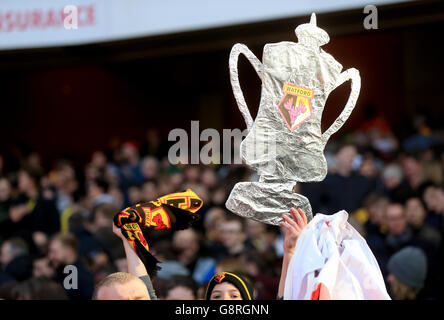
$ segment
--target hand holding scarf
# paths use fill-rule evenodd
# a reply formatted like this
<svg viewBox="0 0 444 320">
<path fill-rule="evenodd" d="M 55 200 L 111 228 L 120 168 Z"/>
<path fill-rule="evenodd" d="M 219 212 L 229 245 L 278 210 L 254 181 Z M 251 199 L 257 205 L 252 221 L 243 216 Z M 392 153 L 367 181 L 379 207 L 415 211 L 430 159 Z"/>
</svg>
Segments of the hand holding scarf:
<svg viewBox="0 0 444 320">
<path fill-rule="evenodd" d="M 149 247 L 146 238 L 148 229 L 152 228 L 156 230 L 178 230 L 185 229 L 191 226 L 193 222 L 199 218 L 197 211 L 203 206 L 203 202 L 192 190 L 188 189 L 185 192 L 173 193 L 148 202 L 136 204 L 123 210 L 114 217 L 114 224 L 121 229 L 122 233 L 142 261 L 146 268 L 149 275 L 153 277 L 160 268 L 157 264 L 159 262 L 149 251 Z"/>
</svg>

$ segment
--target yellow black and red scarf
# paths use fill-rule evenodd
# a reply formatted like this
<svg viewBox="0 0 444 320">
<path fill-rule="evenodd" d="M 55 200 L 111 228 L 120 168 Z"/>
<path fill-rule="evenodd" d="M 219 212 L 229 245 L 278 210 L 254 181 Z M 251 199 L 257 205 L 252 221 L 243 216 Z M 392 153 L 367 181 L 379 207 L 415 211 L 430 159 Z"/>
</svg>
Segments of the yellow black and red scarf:
<svg viewBox="0 0 444 320">
<path fill-rule="evenodd" d="M 189 228 L 193 222 L 199 218 L 197 211 L 203 206 L 203 202 L 192 190 L 188 189 L 185 192 L 173 193 L 148 202 L 136 204 L 123 210 L 114 217 L 114 224 L 118 227 L 120 227 L 123 234 L 144 264 L 149 275 L 153 277 L 160 268 L 157 264 L 159 262 L 149 251 L 149 247 L 146 238 L 146 233 L 150 227 L 156 230 L 179 230 Z"/>
</svg>

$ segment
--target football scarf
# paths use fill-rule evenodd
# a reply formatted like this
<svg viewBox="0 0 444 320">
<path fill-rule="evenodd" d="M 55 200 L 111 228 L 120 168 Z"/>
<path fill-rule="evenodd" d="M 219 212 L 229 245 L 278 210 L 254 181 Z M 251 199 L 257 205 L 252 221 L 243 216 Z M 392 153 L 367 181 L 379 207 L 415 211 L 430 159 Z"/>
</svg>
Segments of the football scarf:
<svg viewBox="0 0 444 320">
<path fill-rule="evenodd" d="M 203 202 L 192 190 L 188 189 L 184 192 L 169 194 L 152 201 L 137 204 L 123 210 L 114 217 L 114 224 L 121 229 L 122 233 L 142 261 L 151 277 L 155 276 L 160 267 L 156 264 L 159 262 L 149 251 L 149 247 L 146 238 L 149 228 L 156 230 L 178 230 L 185 229 L 191 226 L 193 222 L 199 218 L 197 211 L 203 206 Z"/>
</svg>

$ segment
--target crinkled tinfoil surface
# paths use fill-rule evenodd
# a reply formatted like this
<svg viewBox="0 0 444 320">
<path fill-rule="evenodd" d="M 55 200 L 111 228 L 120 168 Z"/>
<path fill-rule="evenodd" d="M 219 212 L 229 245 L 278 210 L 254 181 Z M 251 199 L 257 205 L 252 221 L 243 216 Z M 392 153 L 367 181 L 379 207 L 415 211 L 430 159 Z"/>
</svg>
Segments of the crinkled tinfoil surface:
<svg viewBox="0 0 444 320">
<path fill-rule="evenodd" d="M 264 46 L 263 65 L 243 43 L 234 45 L 230 54 L 230 78 L 236 100 L 247 125 L 248 133 L 240 145 L 242 158 L 246 164 L 256 170 L 261 177 L 258 182 L 241 182 L 235 185 L 226 203 L 227 208 L 238 215 L 273 225 L 280 224 L 282 214 L 289 214 L 290 207 L 299 207 L 305 211 L 309 220 L 312 216 L 312 210 L 307 198 L 292 191 L 296 182 L 321 182 L 327 174 L 327 164 L 324 154 L 324 148 L 331 135 L 341 128 L 352 112 L 360 92 L 360 79 L 359 72 L 353 68 L 341 73 L 342 65 L 319 47 L 329 41 L 328 33 L 316 26 L 316 18 L 313 13 L 311 23 L 299 25 L 296 31 L 299 43 L 285 41 Z M 239 82 L 237 67 L 239 54 L 244 54 L 255 69 L 262 81 L 262 88 L 260 104 L 256 119 L 253 121 L 243 95 Z M 292 126 L 288 112 L 286 120 L 278 106 L 285 101 L 285 93 L 283 89 L 285 85 L 306 89 L 314 92 L 309 100 L 310 113 L 304 108 L 305 114 L 310 115 L 296 126 Z M 351 93 L 345 107 L 339 116 L 325 132 L 321 133 L 321 118 L 326 101 L 331 91 L 351 78 L 352 82 Z"/>
</svg>

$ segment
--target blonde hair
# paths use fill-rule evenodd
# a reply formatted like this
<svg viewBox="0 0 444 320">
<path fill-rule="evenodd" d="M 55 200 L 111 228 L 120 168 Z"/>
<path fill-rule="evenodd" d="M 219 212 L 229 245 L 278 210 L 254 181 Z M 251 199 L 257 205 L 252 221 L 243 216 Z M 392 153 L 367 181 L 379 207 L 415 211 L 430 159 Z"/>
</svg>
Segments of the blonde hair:
<svg viewBox="0 0 444 320">
<path fill-rule="evenodd" d="M 393 275 L 393 281 L 391 282 L 391 286 L 393 297 L 396 300 L 415 300 L 421 288 L 415 288 L 408 285 L 399 280 L 396 276 Z"/>
<path fill-rule="evenodd" d="M 143 284 L 143 281 L 137 277 L 129 273 L 123 272 L 117 272 L 109 275 L 100 281 L 97 285 L 94 291 L 93 296 L 93 300 L 97 300 L 98 298 L 98 293 L 101 287 L 108 287 L 115 284 L 125 284 L 130 282 L 134 280 L 137 281 L 141 281 Z"/>
</svg>

